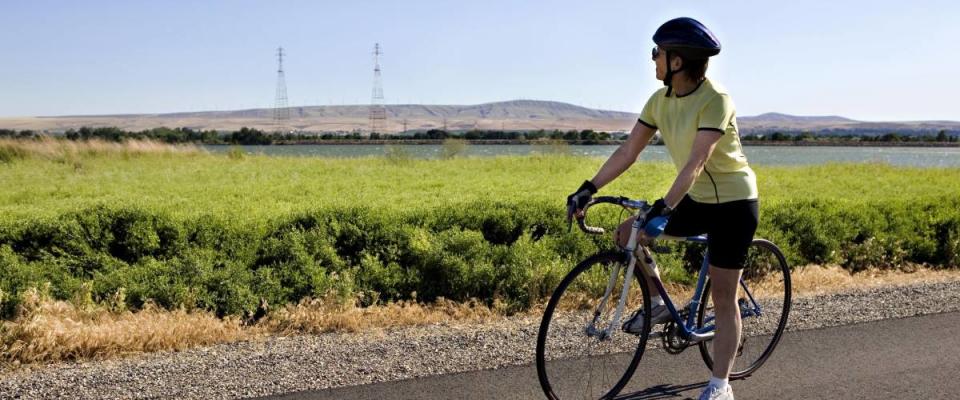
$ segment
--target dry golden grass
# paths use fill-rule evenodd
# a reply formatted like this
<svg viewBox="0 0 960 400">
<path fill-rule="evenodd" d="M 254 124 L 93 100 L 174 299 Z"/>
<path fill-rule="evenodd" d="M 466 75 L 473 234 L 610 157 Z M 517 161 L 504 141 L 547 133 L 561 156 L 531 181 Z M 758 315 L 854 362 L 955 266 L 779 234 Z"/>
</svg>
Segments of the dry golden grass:
<svg viewBox="0 0 960 400">
<path fill-rule="evenodd" d="M 250 336 L 236 319 L 221 319 L 208 312 L 188 312 L 183 310 L 167 311 L 149 305 L 139 312 L 116 311 L 104 306 L 75 306 L 73 302 L 55 301 L 41 291 L 34 289 L 24 294 L 22 304 L 15 319 L 0 326 L 0 360 L 14 364 L 84 359 L 105 358 L 125 354 L 166 350 L 179 350 L 197 346 L 236 341 Z"/>
<path fill-rule="evenodd" d="M 443 299 L 429 304 L 410 301 L 389 303 L 368 307 L 358 307 L 355 303 L 329 299 L 306 301 L 274 310 L 256 324 L 246 325 L 236 318 L 221 319 L 208 312 L 179 310 L 169 311 L 150 306 L 135 312 L 126 311 L 117 306 L 93 304 L 89 299 L 79 298 L 69 302 L 52 300 L 44 290 L 31 290 L 24 294 L 23 301 L 14 320 L 0 322 L 0 362 L 6 366 L 67 360 L 100 359 L 131 354 L 167 350 L 182 350 L 192 347 L 260 338 L 270 335 L 313 334 L 329 332 L 362 332 L 379 329 L 442 323 L 453 324 L 474 324 L 497 320 L 507 315 L 507 309 L 497 302 L 491 308 L 479 302 L 459 303 Z M 918 267 L 914 272 L 868 271 L 852 275 L 838 266 L 805 266 L 797 269 L 792 275 L 795 296 L 808 296 L 859 288 L 960 280 L 960 270 L 938 270 Z M 673 300 L 681 304 L 690 298 L 693 288 L 676 284 L 668 284 L 667 288 Z M 542 311 L 542 306 L 525 311 L 523 316 L 538 317 Z M 110 304 L 122 304 L 121 292 Z M 567 308 L 577 308 L 577 304 L 568 304 Z"/>
<path fill-rule="evenodd" d="M 960 280 L 960 270 L 934 269 L 918 266 L 911 267 L 909 272 L 871 269 L 854 274 L 851 274 L 837 265 L 821 266 L 812 265 L 797 268 L 791 275 L 794 294 L 802 295 L 817 295 L 858 288 L 871 288 L 885 286 L 919 283 L 930 283 Z"/>
<path fill-rule="evenodd" d="M 61 162 L 75 160 L 83 156 L 93 156 L 116 155 L 127 156 L 143 154 L 181 154 L 202 153 L 206 152 L 202 148 L 192 145 L 175 145 L 149 140 L 129 140 L 122 142 L 111 142 L 99 140 L 79 141 L 52 138 L 47 136 L 43 136 L 37 139 L 20 140 L 16 139 L 0 139 L 0 159 L 14 159 L 33 158 Z"/>
<path fill-rule="evenodd" d="M 259 328 L 271 333 L 281 334 L 338 332 L 356 332 L 379 328 L 387 328 L 455 322 L 460 323 L 474 323 L 487 321 L 504 315 L 503 308 L 497 303 L 490 307 L 476 301 L 460 303 L 440 298 L 437 302 L 427 304 L 410 301 L 394 302 L 368 307 L 358 307 L 353 303 L 344 303 L 339 301 L 311 300 L 302 302 L 296 305 L 288 305 L 272 313 L 258 324 Z"/>
</svg>

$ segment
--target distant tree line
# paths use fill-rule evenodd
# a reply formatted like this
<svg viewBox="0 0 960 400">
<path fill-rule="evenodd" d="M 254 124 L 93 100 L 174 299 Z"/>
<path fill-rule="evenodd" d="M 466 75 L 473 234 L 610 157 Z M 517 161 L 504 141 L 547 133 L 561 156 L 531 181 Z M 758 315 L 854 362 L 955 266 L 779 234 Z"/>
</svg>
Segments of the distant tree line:
<svg viewBox="0 0 960 400">
<path fill-rule="evenodd" d="M 138 131 L 127 131 L 114 127 L 82 127 L 63 132 L 63 137 L 69 140 L 91 140 L 95 139 L 116 142 L 133 139 L 138 140 L 151 140 L 174 144 L 188 143 L 205 144 L 272 144 L 277 136 L 255 129 L 244 127 L 237 131 L 226 133 L 214 130 L 196 130 L 189 128 L 168 128 L 164 127 Z M 18 132 L 14 130 L 0 129 L 0 137 L 29 139 L 47 136 L 43 133 L 30 130 L 22 130 Z"/>
<path fill-rule="evenodd" d="M 259 145 L 294 143 L 308 143 L 328 141 L 345 141 L 386 140 L 392 141 L 415 140 L 441 140 L 451 138 L 457 138 L 469 140 L 492 140 L 529 141 L 545 139 L 558 140 L 588 144 L 625 138 L 624 134 L 614 134 L 590 130 L 548 131 L 544 130 L 530 131 L 473 130 L 462 132 L 454 132 L 437 129 L 401 135 L 373 133 L 363 136 L 359 131 L 331 133 L 270 133 L 253 128 L 244 127 L 237 131 L 227 132 L 212 130 L 196 130 L 189 128 L 168 128 L 164 127 L 138 131 L 127 131 L 114 127 L 84 127 L 77 129 L 70 129 L 63 133 L 63 137 L 70 140 L 87 140 L 96 139 L 108 141 L 121 141 L 130 139 L 145 140 L 153 140 L 168 143 L 228 144 Z M 19 131 L 0 128 L 0 137 L 17 138 L 36 138 L 45 134 L 30 130 Z"/>
<path fill-rule="evenodd" d="M 228 132 L 213 130 L 196 130 L 189 128 L 168 128 L 164 127 L 138 131 L 127 131 L 114 127 L 83 127 L 78 129 L 70 129 L 63 133 L 63 137 L 70 140 L 89 140 L 122 141 L 130 139 L 151 140 L 175 144 L 183 143 L 255 145 L 313 143 L 344 141 L 365 141 L 369 140 L 386 141 L 459 139 L 522 142 L 549 140 L 581 144 L 594 144 L 625 139 L 627 134 L 620 132 L 602 132 L 591 130 L 549 130 L 521 131 L 487 130 L 452 131 L 433 129 L 404 134 L 389 134 L 373 133 L 366 136 L 358 131 L 330 133 L 272 133 L 253 128 L 244 127 L 236 131 Z M 864 134 L 820 134 L 812 132 L 778 132 L 742 135 L 743 141 L 764 142 L 937 142 L 943 143 L 960 141 L 956 133 L 941 130 L 936 134 L 905 134 L 894 132 L 874 135 Z M 0 138 L 30 139 L 48 135 L 34 130 L 22 130 L 0 129 Z"/>
<path fill-rule="evenodd" d="M 797 141 L 822 142 L 938 142 L 951 142 L 955 143 L 960 141 L 960 136 L 954 134 L 950 134 L 945 130 L 941 130 L 936 134 L 905 134 L 894 132 L 874 135 L 863 134 L 818 135 L 811 132 L 802 132 L 796 133 L 774 132 L 766 134 L 749 134 L 741 136 L 743 141 L 769 141 L 774 142 Z"/>
<path fill-rule="evenodd" d="M 560 140 L 590 144 L 602 141 L 617 140 L 611 133 L 591 130 L 572 130 L 566 131 L 556 130 L 516 131 L 494 130 L 471 130 L 463 132 L 452 132 L 439 129 L 433 129 L 423 132 L 417 132 L 410 135 L 371 135 L 371 138 L 392 139 L 436 140 L 440 139 L 455 138 L 470 140 L 495 140 L 528 141 L 545 139 Z"/>
</svg>

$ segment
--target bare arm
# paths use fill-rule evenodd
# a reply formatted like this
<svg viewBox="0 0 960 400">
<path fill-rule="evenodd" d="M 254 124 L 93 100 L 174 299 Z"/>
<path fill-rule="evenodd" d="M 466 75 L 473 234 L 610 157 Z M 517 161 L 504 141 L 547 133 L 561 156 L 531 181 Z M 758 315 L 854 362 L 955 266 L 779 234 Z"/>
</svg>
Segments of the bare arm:
<svg viewBox="0 0 960 400">
<path fill-rule="evenodd" d="M 647 146 L 654 134 L 655 130 L 643 124 L 637 122 L 633 128 L 628 138 L 608 159 L 603 165 L 591 181 L 598 189 L 615 179 L 630 167 L 634 163 L 641 152 Z"/>
<path fill-rule="evenodd" d="M 695 181 L 702 172 L 706 163 L 720 138 L 722 137 L 722 133 L 711 130 L 699 130 L 695 139 L 689 160 L 679 173 L 664 199 L 667 206 L 671 208 L 675 208 L 686 194 L 692 187 Z"/>
</svg>

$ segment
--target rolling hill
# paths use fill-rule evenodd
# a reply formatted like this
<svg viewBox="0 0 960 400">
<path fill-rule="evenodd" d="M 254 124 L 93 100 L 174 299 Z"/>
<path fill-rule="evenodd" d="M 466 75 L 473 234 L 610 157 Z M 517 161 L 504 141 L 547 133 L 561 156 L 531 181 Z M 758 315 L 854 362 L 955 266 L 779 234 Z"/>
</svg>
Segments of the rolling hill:
<svg viewBox="0 0 960 400">
<path fill-rule="evenodd" d="M 529 130 L 543 129 L 550 130 L 591 129 L 605 131 L 629 131 L 636 119 L 636 114 L 621 111 L 599 110 L 562 102 L 531 100 L 514 100 L 471 105 L 440 105 L 392 104 L 386 106 L 387 116 L 386 131 L 391 132 L 445 128 L 453 130 L 488 129 Z M 282 123 L 273 122 L 273 109 L 256 109 L 152 114 L 88 115 L 0 118 L 0 128 L 44 130 L 50 132 L 61 132 L 71 128 L 113 126 L 128 130 L 140 130 L 164 126 L 200 129 L 235 130 L 245 126 L 271 131 L 278 130 L 288 131 L 295 130 L 319 132 L 367 130 L 369 126 L 369 105 L 339 105 L 333 106 L 290 107 L 290 119 Z M 854 120 L 840 116 L 800 116 L 777 113 L 766 113 L 755 116 L 738 116 L 738 123 L 743 134 L 782 131 L 794 132 L 809 131 L 821 134 L 859 133 L 878 134 L 893 132 L 904 134 L 935 133 L 942 129 L 955 134 L 960 132 L 960 121 L 944 121 L 870 122 Z"/>
</svg>

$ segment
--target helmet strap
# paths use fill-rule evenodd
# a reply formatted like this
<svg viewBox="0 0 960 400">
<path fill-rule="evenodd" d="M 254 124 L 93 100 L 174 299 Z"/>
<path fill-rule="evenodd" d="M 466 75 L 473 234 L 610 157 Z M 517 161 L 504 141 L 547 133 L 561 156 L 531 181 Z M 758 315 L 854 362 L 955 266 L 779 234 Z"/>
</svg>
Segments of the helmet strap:
<svg viewBox="0 0 960 400">
<path fill-rule="evenodd" d="M 668 97 L 672 94 L 672 78 L 675 73 L 683 71 L 687 67 L 686 63 L 676 70 L 673 70 L 671 64 L 671 52 L 667 49 L 665 53 L 666 67 L 666 71 L 665 76 L 663 81 L 664 85 L 668 87 L 665 96 Z"/>
</svg>

